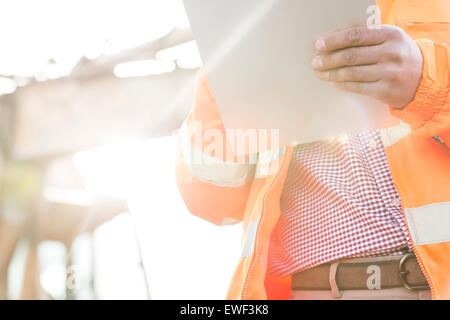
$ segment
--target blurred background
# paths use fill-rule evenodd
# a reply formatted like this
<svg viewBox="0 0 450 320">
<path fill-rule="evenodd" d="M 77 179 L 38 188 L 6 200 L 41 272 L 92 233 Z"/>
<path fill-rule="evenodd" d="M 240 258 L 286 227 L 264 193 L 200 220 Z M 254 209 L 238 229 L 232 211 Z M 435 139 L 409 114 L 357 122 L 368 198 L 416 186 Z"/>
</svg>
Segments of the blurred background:
<svg viewBox="0 0 450 320">
<path fill-rule="evenodd" d="M 240 252 L 241 226 L 216 227 L 189 215 L 178 193 L 174 178 L 176 132 L 191 107 L 196 76 L 201 60 L 181 0 L 0 0 L 0 295 L 0 299 L 223 299 Z"/>
</svg>

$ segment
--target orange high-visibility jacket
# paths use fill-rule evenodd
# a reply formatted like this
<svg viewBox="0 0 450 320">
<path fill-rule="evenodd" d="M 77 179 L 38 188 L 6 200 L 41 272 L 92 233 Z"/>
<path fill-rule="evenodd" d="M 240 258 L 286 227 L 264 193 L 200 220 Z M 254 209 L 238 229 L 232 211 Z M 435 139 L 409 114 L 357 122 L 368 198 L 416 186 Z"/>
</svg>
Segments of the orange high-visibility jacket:
<svg viewBox="0 0 450 320">
<path fill-rule="evenodd" d="M 450 0 L 378 0 L 383 23 L 399 26 L 416 41 L 424 56 L 423 77 L 414 100 L 402 110 L 391 109 L 392 114 L 401 119 L 401 125 L 381 130 L 386 155 L 395 185 L 401 197 L 405 218 L 416 255 L 430 286 L 434 299 L 450 299 L 450 98 L 449 94 L 450 60 Z M 229 160 L 216 151 L 225 146 L 213 138 L 225 133 L 216 104 L 203 71 L 201 69 L 195 96 L 193 109 L 183 126 L 186 139 L 182 139 L 178 152 L 177 171 L 177 184 L 188 209 L 195 215 L 220 225 L 243 221 L 244 230 L 242 254 L 229 289 L 227 299 L 287 299 L 290 289 L 290 277 L 284 279 L 269 277 L 266 273 L 267 254 L 272 231 L 280 215 L 280 197 L 292 154 L 293 148 L 288 147 L 276 152 L 270 151 L 259 151 L 257 165 Z M 190 161 L 186 155 L 200 156 L 204 164 Z M 195 137 L 201 129 L 202 144 Z"/>
</svg>

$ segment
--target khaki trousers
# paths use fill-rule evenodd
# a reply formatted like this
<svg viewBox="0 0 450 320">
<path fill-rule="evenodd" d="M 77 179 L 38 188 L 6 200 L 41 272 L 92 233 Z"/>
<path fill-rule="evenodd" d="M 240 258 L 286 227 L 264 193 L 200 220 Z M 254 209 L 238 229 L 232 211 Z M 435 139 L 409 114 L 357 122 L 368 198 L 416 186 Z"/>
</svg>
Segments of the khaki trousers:
<svg viewBox="0 0 450 320">
<path fill-rule="evenodd" d="M 340 290 L 340 298 L 334 298 L 332 294 L 331 290 L 299 290 L 291 291 L 290 300 L 431 300 L 431 294 L 429 290 L 415 291 L 410 291 L 405 288 L 393 288 L 389 289 L 359 290 Z"/>
</svg>

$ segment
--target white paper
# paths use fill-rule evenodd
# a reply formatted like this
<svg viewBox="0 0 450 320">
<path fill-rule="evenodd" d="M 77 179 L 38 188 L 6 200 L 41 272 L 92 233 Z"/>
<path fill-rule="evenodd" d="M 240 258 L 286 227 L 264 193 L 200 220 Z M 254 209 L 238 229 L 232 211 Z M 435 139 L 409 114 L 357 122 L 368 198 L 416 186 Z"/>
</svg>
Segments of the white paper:
<svg viewBox="0 0 450 320">
<path fill-rule="evenodd" d="M 316 54 L 314 44 L 317 37 L 338 28 L 364 23 L 370 18 L 367 9 L 375 4 L 373 0 L 183 0 L 202 57 L 205 69 L 223 121 L 226 128 L 280 129 L 281 146 L 308 142 L 336 136 L 345 133 L 353 133 L 385 127 L 398 124 L 398 120 L 389 115 L 387 106 L 381 104 L 373 99 L 354 94 L 346 93 L 335 88 L 332 83 L 320 81 L 310 65 L 311 58 Z"/>
</svg>

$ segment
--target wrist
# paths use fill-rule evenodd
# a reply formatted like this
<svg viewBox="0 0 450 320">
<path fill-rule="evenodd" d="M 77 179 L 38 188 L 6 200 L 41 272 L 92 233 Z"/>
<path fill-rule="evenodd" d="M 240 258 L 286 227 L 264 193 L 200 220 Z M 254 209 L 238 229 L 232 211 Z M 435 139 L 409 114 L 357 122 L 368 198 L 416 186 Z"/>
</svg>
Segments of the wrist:
<svg viewBox="0 0 450 320">
<path fill-rule="evenodd" d="M 432 119 L 435 114 L 439 112 L 448 99 L 449 90 L 448 85 L 448 74 L 445 78 L 440 74 L 438 74 L 438 70 L 435 65 L 435 59 L 429 59 L 436 54 L 435 43 L 429 40 L 415 40 L 417 46 L 421 53 L 422 59 L 422 67 L 421 78 L 415 92 L 415 94 L 411 101 L 402 108 L 390 107 L 391 114 L 399 118 L 403 121 L 411 125 L 412 129 L 417 129 Z"/>
</svg>

